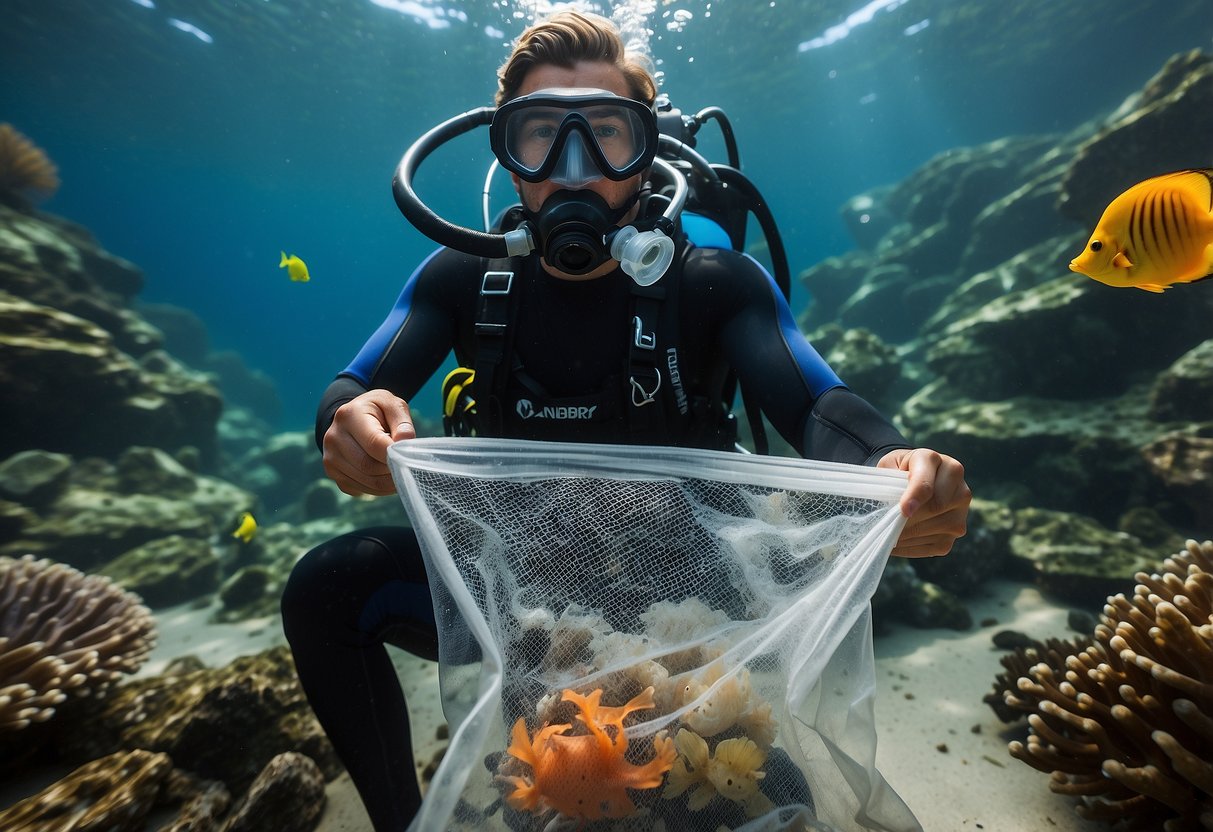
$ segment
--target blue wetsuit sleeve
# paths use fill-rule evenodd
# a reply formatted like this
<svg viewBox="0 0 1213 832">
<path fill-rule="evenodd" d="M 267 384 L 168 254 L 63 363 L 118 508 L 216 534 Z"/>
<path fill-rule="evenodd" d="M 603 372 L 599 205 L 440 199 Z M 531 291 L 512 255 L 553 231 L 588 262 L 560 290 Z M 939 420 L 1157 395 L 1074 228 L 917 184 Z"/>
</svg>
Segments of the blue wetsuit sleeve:
<svg viewBox="0 0 1213 832">
<path fill-rule="evenodd" d="M 894 426 L 868 403 L 849 389 L 799 330 L 789 306 L 771 276 L 754 259 L 727 253 L 724 259 L 733 261 L 729 278 L 739 286 L 739 293 L 722 331 L 727 360 L 737 369 L 739 381 L 755 398 L 772 425 L 803 457 L 872 465 L 891 449 L 908 447 L 907 441 Z"/>
<path fill-rule="evenodd" d="M 455 328 L 454 310 L 457 305 L 452 287 L 451 272 L 458 271 L 459 263 L 443 248 L 427 257 L 410 276 L 390 312 L 348 365 L 327 388 L 318 407 L 315 438 L 319 447 L 338 407 L 372 389 L 386 389 L 406 401 L 410 400 L 441 364 L 453 347 Z"/>
</svg>

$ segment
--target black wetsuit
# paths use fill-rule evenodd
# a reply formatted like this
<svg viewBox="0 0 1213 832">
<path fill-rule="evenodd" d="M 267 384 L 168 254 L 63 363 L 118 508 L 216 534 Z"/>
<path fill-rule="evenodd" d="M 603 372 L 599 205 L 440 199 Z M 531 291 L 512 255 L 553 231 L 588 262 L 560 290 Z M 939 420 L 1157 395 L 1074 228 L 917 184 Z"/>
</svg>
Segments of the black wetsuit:
<svg viewBox="0 0 1213 832">
<path fill-rule="evenodd" d="M 754 260 L 727 249 L 691 248 L 682 267 L 661 279 L 675 290 L 678 340 L 672 346 L 677 374 L 664 374 L 670 426 L 666 435 L 638 440 L 627 420 L 632 394 L 627 379 L 632 324 L 630 279 L 620 271 L 591 281 L 567 281 L 548 276 L 531 256 L 516 274 L 517 309 L 507 383 L 502 394 L 502 435 L 517 438 L 593 442 L 661 441 L 667 444 L 720 446 L 719 408 L 693 406 L 716 398 L 728 365 L 755 394 L 770 423 L 805 457 L 872 465 L 891 449 L 908 446 L 899 433 L 864 401 L 850 392 L 801 335 L 786 303 L 771 277 Z M 282 599 L 284 625 L 301 682 L 315 712 L 358 789 L 377 830 L 403 829 L 419 807 L 406 708 L 385 641 L 430 659 L 437 656 L 437 634 L 422 559 L 411 529 L 385 527 L 346 534 L 312 550 L 295 567 Z M 372 388 L 385 388 L 408 402 L 454 349 L 461 366 L 475 366 L 477 303 L 486 264 L 478 259 L 442 248 L 421 265 L 407 283 L 394 309 L 347 369 L 328 388 L 319 409 L 316 429 L 319 442 L 339 406 Z"/>
</svg>

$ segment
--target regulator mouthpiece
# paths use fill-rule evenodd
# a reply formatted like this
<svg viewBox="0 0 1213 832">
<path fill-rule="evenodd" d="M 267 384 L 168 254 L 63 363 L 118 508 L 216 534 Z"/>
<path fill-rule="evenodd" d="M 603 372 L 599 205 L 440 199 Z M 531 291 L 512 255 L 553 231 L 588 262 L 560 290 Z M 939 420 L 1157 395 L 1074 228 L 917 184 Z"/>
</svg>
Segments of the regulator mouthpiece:
<svg viewBox="0 0 1213 832">
<path fill-rule="evenodd" d="M 610 248 L 611 256 L 619 262 L 623 271 L 627 274 L 640 286 L 650 286 L 662 277 L 672 262 L 674 255 L 674 242 L 659 230 L 639 231 L 634 226 L 626 226 L 614 234 Z"/>
</svg>

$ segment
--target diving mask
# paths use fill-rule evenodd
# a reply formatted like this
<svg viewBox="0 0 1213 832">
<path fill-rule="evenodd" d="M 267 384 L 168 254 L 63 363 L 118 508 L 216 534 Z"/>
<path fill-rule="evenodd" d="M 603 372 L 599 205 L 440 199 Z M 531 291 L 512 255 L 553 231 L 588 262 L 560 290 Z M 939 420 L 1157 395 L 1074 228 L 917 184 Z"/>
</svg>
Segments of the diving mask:
<svg viewBox="0 0 1213 832">
<path fill-rule="evenodd" d="M 490 127 L 490 143 L 495 156 L 503 167 L 525 181 L 533 183 L 547 180 L 567 188 L 578 189 L 603 177 L 621 182 L 651 166 L 659 145 L 655 113 L 646 104 L 599 89 L 550 88 L 517 98 L 497 108 Z"/>
</svg>

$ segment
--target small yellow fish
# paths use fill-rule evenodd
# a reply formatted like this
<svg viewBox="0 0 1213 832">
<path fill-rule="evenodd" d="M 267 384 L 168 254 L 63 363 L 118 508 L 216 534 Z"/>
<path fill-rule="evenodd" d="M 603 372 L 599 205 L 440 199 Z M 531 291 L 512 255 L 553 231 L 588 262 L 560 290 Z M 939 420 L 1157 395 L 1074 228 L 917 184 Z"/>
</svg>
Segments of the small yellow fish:
<svg viewBox="0 0 1213 832">
<path fill-rule="evenodd" d="M 1084 250 L 1068 266 L 1072 270 L 1114 287 L 1133 287 L 1152 292 L 1162 292 L 1173 284 L 1199 281 L 1213 274 L 1213 169 L 1193 169 L 1175 172 L 1148 179 L 1128 189 L 1109 204 Z"/>
<path fill-rule="evenodd" d="M 293 254 L 289 256 L 282 250 L 281 255 L 280 268 L 287 268 L 291 280 L 295 282 L 308 282 L 310 279 L 308 268 L 302 259 Z"/>
<path fill-rule="evenodd" d="M 253 515 L 249 512 L 245 512 L 240 515 L 237 526 L 230 536 L 246 544 L 251 542 L 257 531 L 257 524 Z"/>
</svg>

